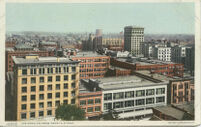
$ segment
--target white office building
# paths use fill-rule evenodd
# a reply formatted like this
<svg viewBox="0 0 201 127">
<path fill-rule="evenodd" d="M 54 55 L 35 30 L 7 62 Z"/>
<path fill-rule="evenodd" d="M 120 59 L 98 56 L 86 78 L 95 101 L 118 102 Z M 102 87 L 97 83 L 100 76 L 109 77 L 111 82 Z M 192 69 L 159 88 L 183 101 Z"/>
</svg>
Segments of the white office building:
<svg viewBox="0 0 201 127">
<path fill-rule="evenodd" d="M 163 61 L 169 61 L 167 62 L 171 61 L 171 47 L 154 47 L 153 56 L 157 59 Z"/>
<path fill-rule="evenodd" d="M 105 78 L 94 80 L 91 81 L 91 86 L 96 85 L 98 85 L 102 90 L 102 96 L 103 94 L 102 103 L 102 109 L 103 113 L 107 113 L 110 109 L 115 110 L 119 115 L 119 119 L 125 119 L 129 118 L 136 119 L 140 119 L 144 118 L 149 117 L 152 115 L 152 107 L 161 106 L 163 106 L 167 104 L 167 82 L 155 83 L 141 78 L 136 76 L 129 76 L 125 77 L 115 77 Z"/>
</svg>

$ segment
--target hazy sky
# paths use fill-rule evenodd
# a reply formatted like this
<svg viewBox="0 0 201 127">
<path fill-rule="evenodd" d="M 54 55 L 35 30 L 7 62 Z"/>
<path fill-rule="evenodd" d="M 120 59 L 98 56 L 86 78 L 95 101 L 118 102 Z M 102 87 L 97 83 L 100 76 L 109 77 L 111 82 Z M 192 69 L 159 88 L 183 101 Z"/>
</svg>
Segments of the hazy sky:
<svg viewBox="0 0 201 127">
<path fill-rule="evenodd" d="M 103 33 L 115 32 L 116 33 L 123 31 L 123 28 L 128 25 L 134 25 L 138 26 L 145 27 L 145 33 L 155 33 L 184 34 L 194 34 L 194 3 L 122 3 L 82 3 L 62 3 L 64 4 L 58 3 L 57 4 L 53 3 L 49 4 L 45 3 L 37 3 L 33 4 L 27 3 L 7 3 L 6 8 L 6 31 L 36 31 L 59 32 L 94 32 L 98 28 L 103 29 Z"/>
</svg>

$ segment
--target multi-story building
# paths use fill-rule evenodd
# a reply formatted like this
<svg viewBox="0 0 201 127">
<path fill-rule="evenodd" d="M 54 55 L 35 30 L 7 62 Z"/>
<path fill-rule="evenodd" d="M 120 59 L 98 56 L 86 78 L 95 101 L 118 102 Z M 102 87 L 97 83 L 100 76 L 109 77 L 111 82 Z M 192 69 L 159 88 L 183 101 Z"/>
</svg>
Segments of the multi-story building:
<svg viewBox="0 0 201 127">
<path fill-rule="evenodd" d="M 154 57 L 159 60 L 164 61 L 171 61 L 171 47 L 154 47 L 153 52 L 153 57 Z"/>
<path fill-rule="evenodd" d="M 80 79 L 99 78 L 104 77 L 105 74 L 110 65 L 110 57 L 105 55 L 101 55 L 95 52 L 79 52 L 75 55 L 77 56 L 72 56 L 72 60 L 76 61 L 80 61 Z"/>
<path fill-rule="evenodd" d="M 153 47 L 154 47 L 153 43 L 149 42 L 143 42 L 142 45 L 142 53 L 144 56 L 145 57 L 153 57 Z"/>
<path fill-rule="evenodd" d="M 82 43 L 82 50 L 85 51 L 95 51 L 94 48 L 94 40 L 95 36 L 93 34 L 89 34 L 89 36 L 88 40 L 83 40 Z"/>
<path fill-rule="evenodd" d="M 110 110 L 114 110 L 118 113 L 119 119 L 125 119 L 129 118 L 140 119 L 144 117 L 149 117 L 153 114 L 151 108 L 158 106 L 162 106 L 166 105 L 167 101 L 167 83 L 165 82 L 155 83 L 141 78 L 136 76 L 130 76 L 124 77 L 126 76 L 122 77 L 117 77 L 103 78 L 95 80 L 93 80 L 89 79 L 89 83 L 91 87 L 96 87 L 101 89 L 102 91 L 102 109 L 103 113 L 107 113 Z"/>
<path fill-rule="evenodd" d="M 142 48 L 141 44 L 143 44 L 140 42 L 144 42 L 144 28 L 140 27 L 126 26 L 124 29 L 124 50 L 127 51 L 131 52 L 131 54 L 137 56 L 142 54 Z"/>
<path fill-rule="evenodd" d="M 182 64 L 178 64 L 171 62 L 167 62 L 156 60 L 134 60 L 130 62 L 128 60 L 130 59 L 120 59 L 110 58 L 111 63 L 109 63 L 113 66 L 121 67 L 122 68 L 131 69 L 132 71 L 147 70 L 154 74 L 155 73 L 161 74 L 170 77 L 176 76 L 183 77 L 184 67 L 184 65 Z"/>
<path fill-rule="evenodd" d="M 171 52 L 171 60 L 172 62 L 185 64 L 186 51 L 186 47 L 185 46 L 181 46 L 177 45 L 177 46 L 172 47 Z"/>
<path fill-rule="evenodd" d="M 119 37 L 117 38 L 103 38 L 102 41 L 102 46 L 109 49 L 110 50 L 118 51 L 122 51 L 123 49 L 123 43 L 124 45 L 123 40 L 124 42 L 123 38 Z"/>
<path fill-rule="evenodd" d="M 13 112 L 16 120 L 27 120 L 44 118 L 49 117 L 55 117 L 55 111 L 58 105 L 62 104 L 73 104 L 78 105 L 79 83 L 79 61 L 73 61 L 67 58 L 47 57 L 40 57 L 37 55 L 28 55 L 24 57 L 13 57 L 14 63 L 14 83 L 11 89 L 14 95 L 13 102 L 13 108 L 17 111 Z"/>
<path fill-rule="evenodd" d="M 176 104 L 186 102 L 194 101 L 194 88 L 193 79 L 179 79 L 175 80 L 170 80 L 170 83 L 168 85 L 168 89 L 169 93 L 168 98 L 168 103 L 172 104 Z"/>
<path fill-rule="evenodd" d="M 102 91 L 97 91 L 93 89 L 90 89 L 90 86 L 85 86 L 85 84 L 87 85 L 89 83 L 87 83 L 79 85 L 79 90 L 79 103 L 78 103 L 80 108 L 85 111 L 85 117 L 89 119 L 95 119 L 101 115 L 102 113 Z M 85 82 L 87 81 L 83 80 L 81 81 Z"/>
<path fill-rule="evenodd" d="M 186 49 L 186 53 L 185 64 L 184 63 L 185 68 L 187 68 L 191 73 L 191 75 L 194 75 L 195 63 L 195 45 L 190 45 L 192 46 L 188 46 Z"/>
</svg>

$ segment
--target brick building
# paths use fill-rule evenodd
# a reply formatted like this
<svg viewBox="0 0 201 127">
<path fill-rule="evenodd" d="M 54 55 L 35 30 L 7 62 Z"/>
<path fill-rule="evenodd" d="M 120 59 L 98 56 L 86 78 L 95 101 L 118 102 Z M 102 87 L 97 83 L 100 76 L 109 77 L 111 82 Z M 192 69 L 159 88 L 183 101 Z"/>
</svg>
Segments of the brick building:
<svg viewBox="0 0 201 127">
<path fill-rule="evenodd" d="M 71 56 L 72 58 L 72 60 L 76 61 L 80 61 L 80 79 L 98 78 L 104 77 L 105 74 L 110 65 L 110 57 L 108 56 L 98 54 L 95 52 L 80 52 L 75 55 L 77 56 Z"/>
<path fill-rule="evenodd" d="M 117 66 L 123 68 L 130 69 L 134 71 L 143 70 L 147 70 L 151 72 L 152 73 L 157 73 L 165 75 L 171 77 L 176 76 L 183 77 L 184 67 L 184 65 L 182 64 L 177 64 L 170 62 L 165 62 L 153 60 L 153 61 L 150 60 L 144 61 L 127 62 L 127 60 L 125 59 L 118 59 L 112 58 L 110 59 L 111 63 L 110 64 L 114 66 Z"/>
</svg>

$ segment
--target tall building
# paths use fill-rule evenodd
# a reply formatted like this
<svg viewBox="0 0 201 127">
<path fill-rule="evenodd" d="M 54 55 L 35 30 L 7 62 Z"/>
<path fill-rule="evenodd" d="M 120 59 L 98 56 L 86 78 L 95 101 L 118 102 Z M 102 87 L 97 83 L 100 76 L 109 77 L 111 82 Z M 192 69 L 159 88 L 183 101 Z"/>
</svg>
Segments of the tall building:
<svg viewBox="0 0 201 127">
<path fill-rule="evenodd" d="M 172 47 L 171 52 L 171 60 L 172 62 L 185 64 L 186 51 L 186 47 L 185 46 L 181 46 L 177 45 L 177 46 Z"/>
<path fill-rule="evenodd" d="M 194 75 L 195 63 L 195 46 L 194 45 L 190 45 L 192 46 L 188 46 L 186 49 L 186 52 L 185 65 L 184 64 L 185 68 L 186 68 L 190 71 L 191 75 Z"/>
<path fill-rule="evenodd" d="M 102 29 L 96 29 L 96 37 L 98 37 L 102 36 Z"/>
<path fill-rule="evenodd" d="M 132 55 L 137 56 L 142 54 L 142 48 L 141 43 L 144 42 L 144 28 L 141 27 L 127 26 L 124 29 L 124 50 L 127 51 L 131 52 Z"/>
<path fill-rule="evenodd" d="M 73 104 L 78 105 L 79 83 L 79 61 L 73 61 L 67 58 L 47 57 L 40 57 L 36 55 L 28 55 L 24 57 L 13 57 L 14 63 L 14 83 L 11 90 L 14 95 L 12 99 L 13 101 L 12 105 L 15 110 L 13 114 L 16 120 L 27 120 L 54 117 L 57 106 L 63 103 L 66 104 Z"/>
</svg>

